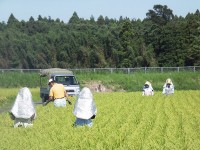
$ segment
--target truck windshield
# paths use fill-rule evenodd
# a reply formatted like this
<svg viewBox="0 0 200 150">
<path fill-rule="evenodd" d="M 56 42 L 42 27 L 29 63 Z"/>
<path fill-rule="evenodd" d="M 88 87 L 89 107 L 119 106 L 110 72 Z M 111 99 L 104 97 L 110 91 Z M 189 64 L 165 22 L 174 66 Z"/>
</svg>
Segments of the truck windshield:
<svg viewBox="0 0 200 150">
<path fill-rule="evenodd" d="M 78 83 L 75 77 L 76 76 L 57 76 L 56 75 L 55 80 L 57 83 L 62 83 L 64 85 L 77 85 Z"/>
</svg>

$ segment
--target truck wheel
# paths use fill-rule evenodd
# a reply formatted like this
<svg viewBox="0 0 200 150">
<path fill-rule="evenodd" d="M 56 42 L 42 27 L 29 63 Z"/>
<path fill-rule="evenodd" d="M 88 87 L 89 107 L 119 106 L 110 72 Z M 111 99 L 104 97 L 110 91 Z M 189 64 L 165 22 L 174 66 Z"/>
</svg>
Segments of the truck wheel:
<svg viewBox="0 0 200 150">
<path fill-rule="evenodd" d="M 42 103 L 46 102 L 46 100 L 43 96 L 42 101 Z"/>
</svg>

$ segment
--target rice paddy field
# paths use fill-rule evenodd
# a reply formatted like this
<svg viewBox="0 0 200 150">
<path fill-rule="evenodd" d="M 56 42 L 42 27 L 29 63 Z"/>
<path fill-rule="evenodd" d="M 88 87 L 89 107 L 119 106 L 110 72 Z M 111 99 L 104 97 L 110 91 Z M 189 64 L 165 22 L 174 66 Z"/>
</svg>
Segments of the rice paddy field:
<svg viewBox="0 0 200 150">
<path fill-rule="evenodd" d="M 93 93 L 97 108 L 97 116 L 93 121 L 93 125 L 91 128 L 87 127 L 71 127 L 75 120 L 75 117 L 72 112 L 75 101 L 75 98 L 71 98 L 73 105 L 68 105 L 64 108 L 55 108 L 51 102 L 48 106 L 36 105 L 37 117 L 32 128 L 13 128 L 13 122 L 10 118 L 8 112 L 2 112 L 0 115 L 0 136 L 1 134 L 0 147 L 1 150 L 15 150 L 19 149 L 30 150 L 55 150 L 59 149 L 82 150 L 136 150 L 200 150 L 200 90 L 183 90 L 175 91 L 175 94 L 167 96 L 162 95 L 161 91 L 155 91 L 154 96 L 144 97 L 141 92 L 122 92 L 100 93 Z M 19 89 L 17 87 L 12 89 L 0 89 L 0 100 L 6 99 L 9 94 L 9 99 L 16 96 Z M 32 88 L 33 98 L 36 102 L 39 98 L 39 88 Z"/>
</svg>

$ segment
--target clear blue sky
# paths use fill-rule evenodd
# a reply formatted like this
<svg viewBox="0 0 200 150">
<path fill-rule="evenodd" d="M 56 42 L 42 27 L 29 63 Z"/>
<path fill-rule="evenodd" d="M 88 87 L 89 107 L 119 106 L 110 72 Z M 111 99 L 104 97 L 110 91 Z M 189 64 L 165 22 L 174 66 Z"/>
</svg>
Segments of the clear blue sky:
<svg viewBox="0 0 200 150">
<path fill-rule="evenodd" d="M 181 16 L 185 17 L 189 12 L 194 14 L 196 10 L 200 8 L 200 0 L 141 0 L 0 0 L 0 22 L 4 21 L 6 24 L 11 12 L 19 21 L 23 20 L 28 21 L 31 16 L 36 20 L 37 20 L 39 14 L 43 17 L 48 17 L 50 16 L 53 20 L 58 18 L 64 22 L 68 22 L 74 11 L 78 13 L 79 18 L 89 19 L 93 14 L 95 20 L 101 15 L 105 17 L 116 19 L 118 20 L 120 16 L 125 17 L 132 19 L 144 19 L 148 10 L 153 9 L 153 6 L 157 4 L 166 5 L 172 10 L 174 15 Z"/>
</svg>

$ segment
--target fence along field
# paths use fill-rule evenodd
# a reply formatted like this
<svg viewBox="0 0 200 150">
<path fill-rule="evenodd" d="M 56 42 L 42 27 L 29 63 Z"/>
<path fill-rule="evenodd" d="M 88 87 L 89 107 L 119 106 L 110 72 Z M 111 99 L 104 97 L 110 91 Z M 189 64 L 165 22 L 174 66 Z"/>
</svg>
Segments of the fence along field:
<svg viewBox="0 0 200 150">
<path fill-rule="evenodd" d="M 124 92 L 102 93 L 94 93 L 94 96 L 98 111 L 94 124 L 92 128 L 84 127 L 73 128 L 72 125 L 75 119 L 72 113 L 73 106 L 69 105 L 65 108 L 55 109 L 52 103 L 45 107 L 39 104 L 36 108 L 37 112 L 37 119 L 35 120 L 33 128 L 13 128 L 13 123 L 9 117 L 8 113 L 5 112 L 0 115 L 0 133 L 1 137 L 0 144 L 0 149 L 7 149 L 11 150 L 18 149 L 47 149 L 51 150 L 56 149 L 118 149 L 137 149 L 161 149 L 178 150 L 185 149 L 200 150 L 200 100 L 200 92 L 197 90 L 189 91 L 175 91 L 175 95 L 167 96 L 162 95 L 160 91 L 156 91 L 154 96 L 150 97 L 142 97 L 140 92 Z M 31 89 L 35 93 L 33 95 L 35 99 L 39 93 L 35 92 L 35 89 Z M 10 90 L 13 96 L 16 94 L 14 90 L 13 94 Z M 74 105 L 75 99 L 72 99 Z"/>
<path fill-rule="evenodd" d="M 184 71 L 180 72 L 165 72 L 161 73 L 156 72 L 142 73 L 139 72 L 127 74 L 123 73 L 105 73 L 79 72 L 75 72 L 75 74 L 82 88 L 86 82 L 92 82 L 90 81 L 100 82 L 109 88 L 111 87 L 115 87 L 114 91 L 118 91 L 122 89 L 129 92 L 134 91 L 141 91 L 143 85 L 146 81 L 147 80 L 151 82 L 155 91 L 161 91 L 164 83 L 167 78 L 171 78 L 175 86 L 176 91 L 177 90 L 200 90 L 200 71 Z M 9 72 L 4 71 L 3 73 L 0 73 L 0 77 L 1 81 L 0 83 L 0 87 L 5 88 L 17 88 L 26 86 L 30 88 L 40 87 L 40 82 L 39 73 L 37 72 L 25 72 L 7 71 Z"/>
</svg>

